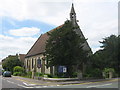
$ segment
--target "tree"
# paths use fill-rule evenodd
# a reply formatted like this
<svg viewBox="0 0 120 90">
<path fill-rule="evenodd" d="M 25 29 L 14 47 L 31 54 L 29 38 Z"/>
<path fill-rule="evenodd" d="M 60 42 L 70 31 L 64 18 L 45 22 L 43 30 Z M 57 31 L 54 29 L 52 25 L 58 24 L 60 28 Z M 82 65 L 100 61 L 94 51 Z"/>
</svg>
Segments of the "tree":
<svg viewBox="0 0 120 90">
<path fill-rule="evenodd" d="M 47 41 L 46 46 L 46 50 L 45 55 L 47 59 L 49 67 L 50 66 L 58 66 L 62 65 L 67 67 L 67 71 L 69 76 L 71 76 L 74 71 L 73 72 L 73 67 L 76 67 L 77 69 L 81 69 L 83 68 L 79 66 L 82 66 L 84 62 L 85 63 L 88 57 L 88 51 L 83 50 L 83 43 L 87 40 L 83 38 L 82 38 L 77 34 L 76 33 L 73 29 L 76 29 L 80 27 L 76 26 L 78 27 L 73 27 L 72 23 L 70 23 L 72 22 L 67 20 L 64 25 L 60 28 L 55 30 L 50 33 L 48 33 L 49 37 L 49 39 Z"/>
<path fill-rule="evenodd" d="M 103 54 L 103 50 L 99 50 L 97 51 L 93 54 L 91 60 L 93 69 L 94 68 L 100 68 L 98 69 L 103 70 L 107 65 L 106 54 L 104 52 Z"/>
<path fill-rule="evenodd" d="M 118 37 L 118 70 L 120 70 L 120 34 Z M 120 72 L 118 71 L 119 76 L 120 76 Z"/>
<path fill-rule="evenodd" d="M 118 36 L 112 35 L 111 36 L 104 38 L 103 41 L 99 42 L 102 44 L 101 49 L 101 50 L 96 51 L 93 56 L 92 59 L 92 67 L 101 69 L 102 70 L 105 68 L 113 68 L 117 74 L 118 72 L 120 76 L 119 69 L 120 71 L 120 54 L 119 56 L 120 52 L 120 36 L 116 37 Z"/>
<path fill-rule="evenodd" d="M 103 53 L 106 54 L 105 58 L 107 67 L 113 68 L 117 71 L 116 72 L 120 71 L 118 69 L 118 55 L 119 47 L 118 49 L 119 44 L 118 46 L 119 43 L 118 42 L 120 42 L 120 41 L 118 41 L 118 38 L 120 38 L 114 35 L 109 36 L 111 37 L 103 38 L 105 39 L 101 42 L 100 43 L 104 44 L 100 47 L 103 48 Z"/>
<path fill-rule="evenodd" d="M 18 59 L 18 55 L 12 56 L 13 55 L 9 55 L 3 62 L 2 65 L 3 69 L 8 70 L 6 71 L 11 71 L 13 74 L 13 68 L 16 66 L 22 66 L 22 62 Z"/>
<path fill-rule="evenodd" d="M 14 72 L 22 72 L 23 73 L 24 72 L 24 68 L 19 66 L 15 66 L 13 69 Z"/>
<path fill-rule="evenodd" d="M 15 66 L 13 69 L 13 75 L 16 76 L 21 76 L 25 74 L 24 69 L 23 67 L 19 66 Z"/>
</svg>

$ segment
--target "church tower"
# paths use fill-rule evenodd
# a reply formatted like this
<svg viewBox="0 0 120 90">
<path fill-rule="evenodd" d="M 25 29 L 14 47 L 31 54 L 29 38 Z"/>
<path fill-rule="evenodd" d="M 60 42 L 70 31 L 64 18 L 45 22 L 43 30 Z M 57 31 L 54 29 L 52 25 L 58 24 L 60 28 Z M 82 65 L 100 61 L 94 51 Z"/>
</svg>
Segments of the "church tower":
<svg viewBox="0 0 120 90">
<path fill-rule="evenodd" d="M 75 12 L 73 2 L 72 5 L 70 13 L 70 21 L 72 21 L 73 25 L 76 26 L 77 25 L 76 14 Z"/>
<path fill-rule="evenodd" d="M 78 24 L 77 24 L 76 15 L 74 7 L 74 6 L 73 2 L 72 5 L 70 13 L 70 20 L 72 23 L 74 27 L 78 26 L 79 28 L 73 30 L 77 33 L 76 34 L 80 35 L 81 38 L 85 38 L 85 37 L 82 32 Z M 91 55 L 92 53 L 91 48 L 89 46 L 87 42 L 87 40 L 83 45 L 83 49 L 89 51 L 90 51 Z"/>
</svg>

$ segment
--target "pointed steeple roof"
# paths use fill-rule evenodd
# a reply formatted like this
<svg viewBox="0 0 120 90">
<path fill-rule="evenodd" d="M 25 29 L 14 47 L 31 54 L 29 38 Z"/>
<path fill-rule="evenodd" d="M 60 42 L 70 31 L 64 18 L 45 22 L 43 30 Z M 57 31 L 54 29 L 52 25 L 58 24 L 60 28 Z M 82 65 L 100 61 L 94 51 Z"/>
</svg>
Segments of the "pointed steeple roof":
<svg viewBox="0 0 120 90">
<path fill-rule="evenodd" d="M 74 13 L 75 15 L 74 4 L 72 2 L 71 12 L 69 13 Z"/>
</svg>

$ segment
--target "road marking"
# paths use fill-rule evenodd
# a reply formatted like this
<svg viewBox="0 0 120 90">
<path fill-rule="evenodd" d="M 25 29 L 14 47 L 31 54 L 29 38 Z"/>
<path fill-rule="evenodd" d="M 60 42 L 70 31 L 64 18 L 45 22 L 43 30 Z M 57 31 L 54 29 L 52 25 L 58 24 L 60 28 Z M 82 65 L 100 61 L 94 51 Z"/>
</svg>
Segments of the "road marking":
<svg viewBox="0 0 120 90">
<path fill-rule="evenodd" d="M 20 79 L 15 79 L 23 82 L 25 82 L 37 85 L 46 85 L 44 84 L 34 83 L 26 80 Z"/>
<path fill-rule="evenodd" d="M 86 88 L 98 87 L 111 85 L 113 84 L 111 82 L 110 84 L 106 84 L 100 85 L 89 86 Z"/>
<path fill-rule="evenodd" d="M 11 78 L 5 78 L 8 79 L 13 79 Z"/>
<path fill-rule="evenodd" d="M 7 79 L 3 79 L 1 80 L 5 80 Z"/>
<path fill-rule="evenodd" d="M 19 86 L 26 88 L 30 88 L 19 84 L 17 84 L 8 80 L 7 81 L 7 82 L 18 85 Z"/>
<path fill-rule="evenodd" d="M 22 83 L 25 84 L 27 86 L 33 86 L 37 84 L 28 84 L 24 82 Z"/>
<path fill-rule="evenodd" d="M 14 82 L 9 81 L 8 79 L 7 82 L 14 84 Z"/>
<path fill-rule="evenodd" d="M 40 86 L 35 86 L 37 87 L 33 87 L 36 88 L 43 88 Z"/>
<path fill-rule="evenodd" d="M 89 82 L 82 83 L 72 84 L 64 85 L 60 85 L 59 86 L 63 86 L 76 85 L 88 84 L 95 83 L 108 82 L 118 81 L 118 79 L 112 79 L 114 80 L 101 81 Z M 26 80 L 16 78 L 18 79 L 15 79 L 23 82 L 31 83 L 31 85 L 35 84 L 36 85 L 45 85 L 45 84 L 34 83 Z M 58 85 L 54 84 L 52 85 L 46 85 L 48 86 L 58 86 Z"/>
<path fill-rule="evenodd" d="M 35 88 L 45 88 L 50 86 L 35 86 L 37 87 L 32 87 Z"/>
<path fill-rule="evenodd" d="M 89 82 L 82 83 L 74 84 L 68 84 L 71 85 L 76 85 L 89 84 L 96 83 L 109 82 L 118 81 L 118 79 L 115 79 L 106 81 L 101 81 Z M 69 85 L 65 85 L 63 86 L 67 86 Z"/>
<path fill-rule="evenodd" d="M 17 85 L 25 88 L 29 88 L 28 87 L 18 84 Z"/>
<path fill-rule="evenodd" d="M 18 84 L 16 85 L 26 88 L 35 88 L 33 87 L 28 87 Z"/>
<path fill-rule="evenodd" d="M 15 84 L 21 87 L 26 88 L 35 88 L 33 87 L 28 87 L 18 84 L 14 82 L 9 81 L 8 79 L 12 79 L 10 78 L 1 78 L 4 80 L 8 82 L 9 83 Z M 34 84 L 29 84 L 32 85 Z"/>
</svg>

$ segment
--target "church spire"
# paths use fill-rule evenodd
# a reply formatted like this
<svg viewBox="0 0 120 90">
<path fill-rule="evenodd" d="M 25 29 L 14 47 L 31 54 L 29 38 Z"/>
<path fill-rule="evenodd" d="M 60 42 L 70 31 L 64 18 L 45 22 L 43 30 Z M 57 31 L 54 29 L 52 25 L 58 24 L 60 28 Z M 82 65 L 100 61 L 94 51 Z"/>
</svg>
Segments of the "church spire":
<svg viewBox="0 0 120 90">
<path fill-rule="evenodd" d="M 76 25 L 77 21 L 76 20 L 76 14 L 74 8 L 74 4 L 72 2 L 72 5 L 70 13 L 70 21 L 72 21 L 73 25 Z"/>
<path fill-rule="evenodd" d="M 72 2 L 71 12 L 69 13 L 73 13 L 76 14 L 74 8 L 74 4 Z"/>
</svg>

